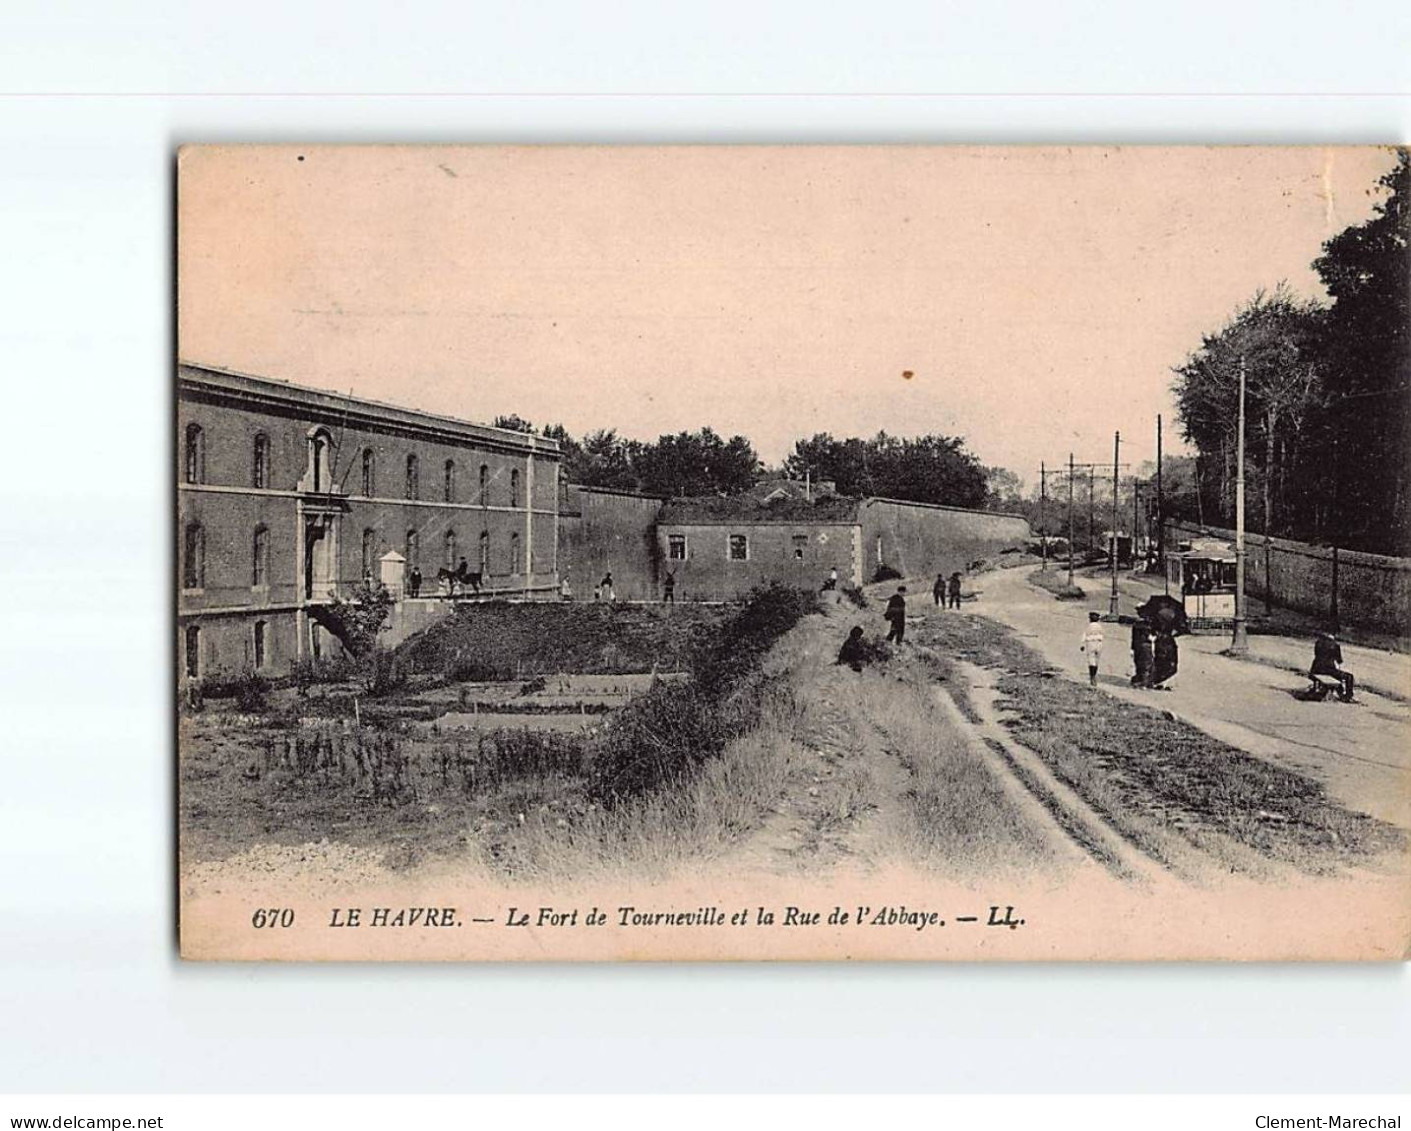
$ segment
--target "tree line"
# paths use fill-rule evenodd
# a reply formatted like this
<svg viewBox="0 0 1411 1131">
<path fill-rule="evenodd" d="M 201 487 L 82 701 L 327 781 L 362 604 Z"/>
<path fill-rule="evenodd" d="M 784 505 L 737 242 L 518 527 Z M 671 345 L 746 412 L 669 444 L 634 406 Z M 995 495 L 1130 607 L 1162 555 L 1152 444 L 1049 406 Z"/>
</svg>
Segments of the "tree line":
<svg viewBox="0 0 1411 1131">
<path fill-rule="evenodd" d="M 725 439 L 709 428 L 663 435 L 652 443 L 624 438 L 613 429 L 599 429 L 575 439 L 561 423 L 538 429 L 518 416 L 500 416 L 494 426 L 537 432 L 560 443 L 565 478 L 579 485 L 632 490 L 663 497 L 682 497 L 744 494 L 763 476 L 832 482 L 839 494 L 856 497 L 875 496 L 967 507 L 982 507 L 995 500 L 987 488 L 987 469 L 966 449 L 962 438 L 937 435 L 903 438 L 881 432 L 869 439 L 835 437 L 824 432 L 798 441 L 779 467 L 765 467 L 748 438 L 738 435 Z"/>
<path fill-rule="evenodd" d="M 1403 555 L 1411 551 L 1411 511 L 1407 497 L 1408 459 L 1411 447 L 1411 151 L 1401 149 L 1395 167 L 1378 180 L 1379 199 L 1369 220 L 1329 238 L 1313 265 L 1328 294 L 1327 302 L 1298 296 L 1284 283 L 1253 295 L 1176 368 L 1173 386 L 1181 431 L 1196 450 L 1193 493 L 1168 500 L 1168 515 L 1233 525 L 1236 464 L 1238 378 L 1241 362 L 1246 369 L 1246 513 L 1251 529 L 1318 543 Z"/>
</svg>

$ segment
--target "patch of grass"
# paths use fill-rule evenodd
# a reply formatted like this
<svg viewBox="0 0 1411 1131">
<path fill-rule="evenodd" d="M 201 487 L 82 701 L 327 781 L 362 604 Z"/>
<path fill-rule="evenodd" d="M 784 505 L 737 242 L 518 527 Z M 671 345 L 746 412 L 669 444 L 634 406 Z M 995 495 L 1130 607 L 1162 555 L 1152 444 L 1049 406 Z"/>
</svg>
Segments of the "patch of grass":
<svg viewBox="0 0 1411 1131">
<path fill-rule="evenodd" d="M 611 603 L 531 603 L 490 602 L 458 605 L 455 614 L 405 642 L 398 651 L 413 671 L 440 673 L 450 682 L 524 679 L 567 671 L 582 673 L 638 673 L 685 668 L 691 656 L 730 613 L 726 608 L 685 604 L 670 606 L 626 605 Z"/>
<path fill-rule="evenodd" d="M 1032 584 L 1051 593 L 1057 600 L 1082 600 L 1087 596 L 1086 592 L 1079 584 L 1068 584 L 1066 570 L 1056 569 L 1046 571 L 1041 569 L 1031 572 L 1026 579 Z"/>
</svg>

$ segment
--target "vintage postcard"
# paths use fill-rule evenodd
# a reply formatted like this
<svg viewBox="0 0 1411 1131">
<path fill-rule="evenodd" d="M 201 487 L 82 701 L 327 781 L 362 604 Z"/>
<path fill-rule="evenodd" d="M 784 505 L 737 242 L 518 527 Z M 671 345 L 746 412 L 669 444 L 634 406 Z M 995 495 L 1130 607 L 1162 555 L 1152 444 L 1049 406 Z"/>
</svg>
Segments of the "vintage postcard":
<svg viewBox="0 0 1411 1131">
<path fill-rule="evenodd" d="M 199 960 L 1402 960 L 1411 944 L 1411 341 L 1408 311 L 1411 156 L 1397 148 L 196 146 L 177 155 L 178 350 L 174 381 L 174 644 L 181 954 Z"/>
</svg>

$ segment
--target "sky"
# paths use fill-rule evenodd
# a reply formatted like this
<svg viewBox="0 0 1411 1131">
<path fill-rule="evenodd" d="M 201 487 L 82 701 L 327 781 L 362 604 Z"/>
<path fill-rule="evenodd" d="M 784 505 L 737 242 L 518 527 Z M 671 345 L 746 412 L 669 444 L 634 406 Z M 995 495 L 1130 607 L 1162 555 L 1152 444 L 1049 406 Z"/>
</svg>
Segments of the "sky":
<svg viewBox="0 0 1411 1131">
<path fill-rule="evenodd" d="M 1376 179 L 1395 162 L 1385 148 L 929 147 L 210 147 L 183 149 L 178 172 L 178 334 L 182 359 L 478 420 L 515 413 L 538 424 L 562 423 L 576 436 L 604 427 L 639 440 L 704 426 L 749 437 L 764 460 L 776 462 L 803 436 L 959 434 L 980 459 L 1035 483 L 1040 462 L 1111 460 L 1114 431 L 1122 431 L 1124 462 L 1155 455 L 1155 415 L 1164 413 L 1168 453 L 1181 450 L 1170 392 L 1171 369 L 1259 289 L 1287 280 L 1297 293 L 1324 295 L 1310 264 L 1327 237 L 1370 216 Z"/>
</svg>

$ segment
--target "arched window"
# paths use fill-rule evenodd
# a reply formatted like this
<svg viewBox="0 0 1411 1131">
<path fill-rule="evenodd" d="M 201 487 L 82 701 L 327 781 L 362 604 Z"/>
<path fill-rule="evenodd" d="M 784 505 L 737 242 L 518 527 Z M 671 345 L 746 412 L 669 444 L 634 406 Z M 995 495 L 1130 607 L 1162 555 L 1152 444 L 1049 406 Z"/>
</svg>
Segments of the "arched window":
<svg viewBox="0 0 1411 1131">
<path fill-rule="evenodd" d="M 410 570 L 419 566 L 419 537 L 416 529 L 406 531 L 405 549 L 406 567 Z"/>
<path fill-rule="evenodd" d="M 185 526 L 182 565 L 183 589 L 194 590 L 204 588 L 205 572 L 205 555 L 204 532 L 200 522 L 191 522 Z"/>
<path fill-rule="evenodd" d="M 455 530 L 448 530 L 444 536 L 445 558 L 445 567 L 449 570 L 455 570 L 457 562 L 456 554 L 457 550 L 457 542 Z"/>
<path fill-rule="evenodd" d="M 455 480 L 456 468 L 453 460 L 447 459 L 444 465 L 444 502 L 451 503 L 455 501 Z"/>
<path fill-rule="evenodd" d="M 479 469 L 479 479 L 478 483 L 479 495 L 479 502 L 482 507 L 488 505 L 488 492 L 489 470 L 488 465 L 482 464 Z"/>
<path fill-rule="evenodd" d="M 268 548 L 269 542 L 268 529 L 261 523 L 254 529 L 252 548 L 252 586 L 256 588 L 268 586 Z"/>
<path fill-rule="evenodd" d="M 262 432 L 255 435 L 253 447 L 252 478 L 252 486 L 257 489 L 263 489 L 269 487 L 269 443 L 268 436 Z"/>
<path fill-rule="evenodd" d="M 364 579 L 375 580 L 377 567 L 376 555 L 377 543 L 376 531 L 372 528 L 365 528 L 362 537 L 362 575 Z"/>
<path fill-rule="evenodd" d="M 256 671 L 263 670 L 266 666 L 268 657 L 267 622 L 263 620 L 256 620 L 253 625 L 253 666 Z"/>
<path fill-rule="evenodd" d="M 203 429 L 198 424 L 192 423 L 186 427 L 184 460 L 185 464 L 185 483 L 198 484 L 205 482 L 205 449 Z"/>
<path fill-rule="evenodd" d="M 490 540 L 488 531 L 481 530 L 478 541 L 478 556 L 479 568 L 482 576 L 488 576 L 490 572 Z"/>
<path fill-rule="evenodd" d="M 510 537 L 510 573 L 515 574 L 522 572 L 521 550 L 521 541 L 519 533 L 512 533 Z"/>
<path fill-rule="evenodd" d="M 319 429 L 309 434 L 309 465 L 313 492 L 328 492 L 332 490 L 331 469 L 332 447 L 332 436 L 325 430 Z"/>
<path fill-rule="evenodd" d="M 201 639 L 200 628 L 195 625 L 190 625 L 185 628 L 184 636 L 185 670 L 188 678 L 200 678 L 200 647 Z"/>
<path fill-rule="evenodd" d="M 410 453 L 406 460 L 406 470 L 405 497 L 409 499 L 417 499 L 419 495 L 419 463 L 416 455 Z"/>
<path fill-rule="evenodd" d="M 520 472 L 515 468 L 511 473 L 511 490 L 510 507 L 519 507 Z"/>
<path fill-rule="evenodd" d="M 376 493 L 376 452 L 371 448 L 366 448 L 362 456 L 362 496 L 367 497 L 373 497 Z"/>
</svg>

